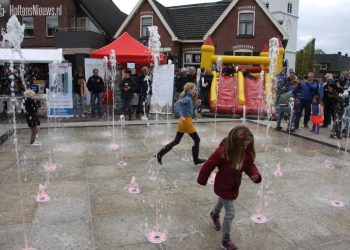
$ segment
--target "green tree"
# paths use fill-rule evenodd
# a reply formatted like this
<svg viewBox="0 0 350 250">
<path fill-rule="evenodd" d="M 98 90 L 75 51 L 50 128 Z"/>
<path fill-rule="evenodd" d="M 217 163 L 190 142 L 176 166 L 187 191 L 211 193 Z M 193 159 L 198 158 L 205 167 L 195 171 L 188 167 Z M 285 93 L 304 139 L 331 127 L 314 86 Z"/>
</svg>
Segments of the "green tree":
<svg viewBox="0 0 350 250">
<path fill-rule="evenodd" d="M 313 39 L 307 43 L 304 47 L 303 49 L 298 51 L 296 57 L 296 73 L 299 75 L 305 75 L 309 72 L 314 71 L 314 65 L 315 45 L 315 39 Z"/>
<path fill-rule="evenodd" d="M 316 49 L 315 52 L 315 54 L 323 54 L 321 55 L 326 54 L 322 49 Z"/>
</svg>

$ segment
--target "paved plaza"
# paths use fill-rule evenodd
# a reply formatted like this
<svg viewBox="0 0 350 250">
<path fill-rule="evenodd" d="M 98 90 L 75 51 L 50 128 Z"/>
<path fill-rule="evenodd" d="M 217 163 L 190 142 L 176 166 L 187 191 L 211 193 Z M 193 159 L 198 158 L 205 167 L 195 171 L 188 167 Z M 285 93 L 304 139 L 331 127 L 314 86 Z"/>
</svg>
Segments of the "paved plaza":
<svg viewBox="0 0 350 250">
<path fill-rule="evenodd" d="M 175 134 L 176 124 L 151 124 L 148 128 L 145 124 L 127 125 L 123 130 L 117 125 L 115 139 L 120 147 L 115 151 L 109 146 L 113 143 L 112 126 L 104 126 L 103 121 L 94 127 L 80 126 L 72 127 L 60 122 L 55 128 L 42 128 L 39 132 L 40 147 L 29 146 L 29 128 L 17 128 L 18 159 L 16 163 L 16 152 L 12 137 L 0 146 L 0 250 L 19 250 L 25 247 L 24 237 L 27 239 L 27 246 L 42 250 L 87 249 L 109 250 L 120 249 L 130 250 L 137 249 L 220 249 L 220 233 L 211 227 L 208 213 L 217 199 L 213 191 L 213 185 L 201 186 L 195 183 L 200 167 L 193 165 L 192 161 L 183 161 L 191 156 L 192 139 L 186 135 L 178 146 L 163 157 L 163 165 L 158 165 L 153 156 L 165 142 L 172 139 Z M 243 177 L 239 196 L 235 203 L 236 214 L 232 226 L 231 237 L 241 250 L 264 249 L 315 249 L 350 250 L 350 177 L 350 155 L 341 150 L 295 136 L 290 137 L 290 153 L 287 149 L 288 134 L 272 130 L 267 134 L 266 128 L 251 122 L 245 122 L 254 133 L 257 156 L 256 163 L 263 177 L 263 182 L 257 185 L 251 182 L 247 176 Z M 242 121 L 227 120 L 215 122 L 199 122 L 197 127 L 201 140 L 200 157 L 207 158 L 233 126 L 242 124 Z M 161 231 L 166 232 L 167 240 L 161 244 L 148 243 L 147 235 L 155 226 L 158 218 Z M 34 200 L 40 183 L 46 185 L 51 201 L 38 204 Z M 142 192 L 137 195 L 128 194 L 126 189 L 133 176 Z M 256 224 L 249 218 L 259 211 L 270 219 L 266 224 Z M 48 173 L 44 168 L 50 160 L 57 165 L 57 171 Z M 336 199 L 345 202 L 345 207 L 331 206 L 330 201 Z M 279 163 L 283 176 L 278 177 L 273 175 Z M 121 158 L 126 162 L 127 166 L 118 166 Z M 326 159 L 335 169 L 325 167 Z"/>
</svg>

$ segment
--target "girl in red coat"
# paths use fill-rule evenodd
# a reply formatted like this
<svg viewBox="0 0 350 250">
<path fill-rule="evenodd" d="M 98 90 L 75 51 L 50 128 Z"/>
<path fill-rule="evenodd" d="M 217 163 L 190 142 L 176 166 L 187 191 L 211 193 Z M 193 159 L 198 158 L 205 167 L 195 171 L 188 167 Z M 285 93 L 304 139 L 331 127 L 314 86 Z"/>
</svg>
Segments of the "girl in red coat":
<svg viewBox="0 0 350 250">
<path fill-rule="evenodd" d="M 219 215 L 223 207 L 225 208 L 225 214 L 222 227 L 222 237 L 221 248 L 232 250 L 237 248 L 230 239 L 231 224 L 234 217 L 234 200 L 238 197 L 239 189 L 241 183 L 242 173 L 245 172 L 254 183 L 261 183 L 261 176 L 257 168 L 254 163 L 255 157 L 254 139 L 253 135 L 247 127 L 243 126 L 237 126 L 229 132 L 227 137 L 223 139 L 216 151 L 212 154 L 202 167 L 198 176 L 197 182 L 202 185 L 206 185 L 208 179 L 212 171 L 218 166 L 218 171 L 215 178 L 214 191 L 219 197 L 215 206 L 210 213 L 211 220 L 213 225 L 216 230 L 221 230 L 221 225 Z"/>
</svg>

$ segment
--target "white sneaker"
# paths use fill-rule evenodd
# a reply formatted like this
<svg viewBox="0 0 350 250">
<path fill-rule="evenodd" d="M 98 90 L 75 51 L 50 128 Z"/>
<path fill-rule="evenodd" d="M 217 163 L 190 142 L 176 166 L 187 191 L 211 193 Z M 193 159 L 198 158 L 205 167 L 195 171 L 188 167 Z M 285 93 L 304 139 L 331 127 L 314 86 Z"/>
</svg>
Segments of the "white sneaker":
<svg viewBox="0 0 350 250">
<path fill-rule="evenodd" d="M 83 118 L 85 118 L 85 115 L 83 114 L 80 116 Z"/>
<path fill-rule="evenodd" d="M 37 142 L 35 142 L 29 145 L 32 146 L 41 146 L 41 143 L 36 141 Z"/>
</svg>

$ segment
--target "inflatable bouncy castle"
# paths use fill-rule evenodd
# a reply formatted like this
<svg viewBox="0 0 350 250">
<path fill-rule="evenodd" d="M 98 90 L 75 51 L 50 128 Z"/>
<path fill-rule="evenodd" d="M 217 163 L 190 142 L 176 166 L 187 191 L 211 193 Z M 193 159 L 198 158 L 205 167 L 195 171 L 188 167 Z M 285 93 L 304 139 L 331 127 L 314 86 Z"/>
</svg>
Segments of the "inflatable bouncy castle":
<svg viewBox="0 0 350 250">
<path fill-rule="evenodd" d="M 213 76 L 214 75 L 210 91 L 210 111 L 225 114 L 231 114 L 253 116 L 257 116 L 266 115 L 266 103 L 271 101 L 271 83 L 269 73 L 270 58 L 269 57 L 269 49 L 267 45 L 263 48 L 259 56 L 238 56 L 216 55 L 212 40 L 209 36 L 201 47 L 201 68 L 208 68 L 212 69 L 219 59 L 223 65 L 230 65 L 234 70 L 230 74 L 224 73 L 220 70 L 212 71 Z M 280 41 L 279 44 L 279 53 L 277 59 L 276 72 L 280 72 L 282 68 L 283 64 L 284 49 Z"/>
</svg>

